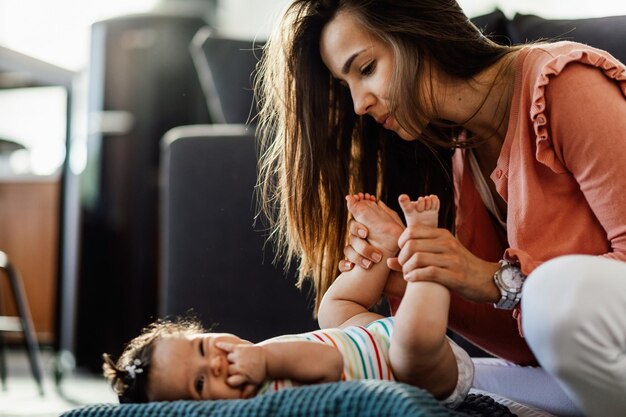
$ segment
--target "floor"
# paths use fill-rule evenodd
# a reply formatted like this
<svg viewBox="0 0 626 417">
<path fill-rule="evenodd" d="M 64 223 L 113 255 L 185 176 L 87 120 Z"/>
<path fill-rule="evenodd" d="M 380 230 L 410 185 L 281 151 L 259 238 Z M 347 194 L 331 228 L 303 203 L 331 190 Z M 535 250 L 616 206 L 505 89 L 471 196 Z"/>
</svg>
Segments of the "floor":
<svg viewBox="0 0 626 417">
<path fill-rule="evenodd" d="M 109 386 L 101 376 L 76 370 L 71 371 L 63 378 L 58 388 L 54 382 L 54 353 L 50 350 L 42 350 L 44 369 L 44 395 L 40 396 L 37 386 L 32 376 L 26 353 L 21 349 L 13 348 L 8 350 L 7 365 L 7 383 L 5 388 L 0 390 L 0 417 L 57 417 L 64 412 L 83 405 L 106 402 L 117 402 L 116 398 Z"/>
</svg>

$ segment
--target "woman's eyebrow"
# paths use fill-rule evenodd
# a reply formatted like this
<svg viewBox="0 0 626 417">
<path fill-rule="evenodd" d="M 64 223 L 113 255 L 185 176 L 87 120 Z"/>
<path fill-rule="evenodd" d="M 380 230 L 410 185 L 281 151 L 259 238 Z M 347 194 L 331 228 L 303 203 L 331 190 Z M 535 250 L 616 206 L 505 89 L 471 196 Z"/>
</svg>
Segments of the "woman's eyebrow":
<svg viewBox="0 0 626 417">
<path fill-rule="evenodd" d="M 348 74 L 348 73 L 353 62 L 359 54 L 360 54 L 366 50 L 364 49 L 363 49 L 351 55 L 346 61 L 341 70 L 342 74 Z"/>
</svg>

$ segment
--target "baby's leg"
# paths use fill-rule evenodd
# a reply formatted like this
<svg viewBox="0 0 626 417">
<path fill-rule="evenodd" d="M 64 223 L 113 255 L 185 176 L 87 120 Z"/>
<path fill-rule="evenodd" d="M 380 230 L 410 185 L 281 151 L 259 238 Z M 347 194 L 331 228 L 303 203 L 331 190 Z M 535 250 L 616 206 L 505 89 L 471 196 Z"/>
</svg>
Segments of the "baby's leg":
<svg viewBox="0 0 626 417">
<path fill-rule="evenodd" d="M 347 206 L 348 209 L 356 221 L 368 228 L 368 241 L 375 247 L 381 250 L 394 253 L 397 252 L 397 240 L 403 229 L 398 216 L 394 217 L 389 209 L 381 202 L 377 202 L 375 197 L 369 194 L 358 193 L 360 194 L 350 195 L 346 196 Z"/>
<path fill-rule="evenodd" d="M 440 205 L 440 201 L 436 195 L 432 195 L 419 197 L 416 201 L 411 201 L 409 197 L 405 194 L 402 194 L 399 198 L 399 203 L 405 214 L 407 226 L 410 226 L 419 223 L 434 227 L 436 227 L 438 223 L 438 216 Z"/>
<path fill-rule="evenodd" d="M 456 360 L 445 334 L 447 327 L 450 294 L 447 288 L 435 282 L 419 281 L 407 283 L 406 291 L 396 314 L 390 349 L 390 360 L 394 374 L 399 381 L 411 384 L 426 389 L 439 398 L 444 398 L 454 390 L 458 375 Z M 408 197 L 403 195 L 399 200 L 409 226 L 418 222 L 436 226 L 439 201 L 436 196 L 421 197 L 416 201 L 410 201 Z"/>
</svg>

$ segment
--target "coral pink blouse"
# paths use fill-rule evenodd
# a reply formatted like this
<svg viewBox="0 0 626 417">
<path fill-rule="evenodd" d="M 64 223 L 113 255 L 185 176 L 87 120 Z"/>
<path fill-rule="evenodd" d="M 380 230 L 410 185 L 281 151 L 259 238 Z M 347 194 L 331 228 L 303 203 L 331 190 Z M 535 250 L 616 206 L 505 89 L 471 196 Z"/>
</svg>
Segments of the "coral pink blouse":
<svg viewBox="0 0 626 417">
<path fill-rule="evenodd" d="M 473 253 L 485 260 L 496 261 L 504 256 L 519 260 L 524 273 L 529 274 L 544 261 L 566 254 L 592 254 L 626 261 L 626 67 L 606 52 L 577 43 L 558 42 L 553 44 L 527 46 L 517 56 L 515 86 L 507 134 L 495 169 L 491 176 L 498 192 L 507 203 L 507 235 L 488 212 L 475 186 L 471 170 L 463 150 L 457 150 L 453 158 L 457 237 Z M 519 311 L 496 310 L 492 305 L 474 303 L 453 295 L 450 313 L 450 328 L 495 355 L 520 364 L 537 363 L 518 329 Z"/>
</svg>

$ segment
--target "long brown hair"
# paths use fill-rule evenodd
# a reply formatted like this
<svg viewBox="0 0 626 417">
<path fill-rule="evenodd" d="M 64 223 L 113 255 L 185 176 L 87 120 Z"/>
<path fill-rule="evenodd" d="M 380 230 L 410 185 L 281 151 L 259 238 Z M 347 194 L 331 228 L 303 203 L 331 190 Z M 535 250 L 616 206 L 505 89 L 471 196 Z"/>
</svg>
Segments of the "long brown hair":
<svg viewBox="0 0 626 417">
<path fill-rule="evenodd" d="M 338 274 L 337 267 L 347 240 L 347 212 L 344 195 L 360 191 L 373 193 L 396 209 L 396 199 L 401 192 L 414 197 L 428 193 L 438 194 L 443 203 L 439 223 L 450 230 L 453 226 L 453 195 L 450 170 L 452 149 L 457 145 L 453 139 L 455 127 L 444 121 L 434 120 L 424 111 L 435 99 L 421 94 L 420 84 L 429 81 L 429 69 L 434 68 L 455 79 L 470 79 L 514 49 L 498 45 L 487 38 L 472 24 L 454 0 L 294 0 L 285 12 L 279 25 L 266 44 L 256 80 L 256 92 L 260 107 L 258 131 L 260 140 L 259 191 L 262 212 L 269 221 L 270 236 L 278 249 L 278 255 L 288 262 L 299 258 L 299 285 L 308 277 L 313 278 L 317 309 L 322 296 Z M 339 12 L 351 13 L 366 30 L 392 47 L 396 63 L 389 93 L 392 111 L 402 127 L 420 139 L 412 142 L 402 141 L 396 134 L 385 130 L 370 117 L 355 115 L 350 92 L 331 76 L 320 57 L 320 39 L 322 30 Z"/>
</svg>

